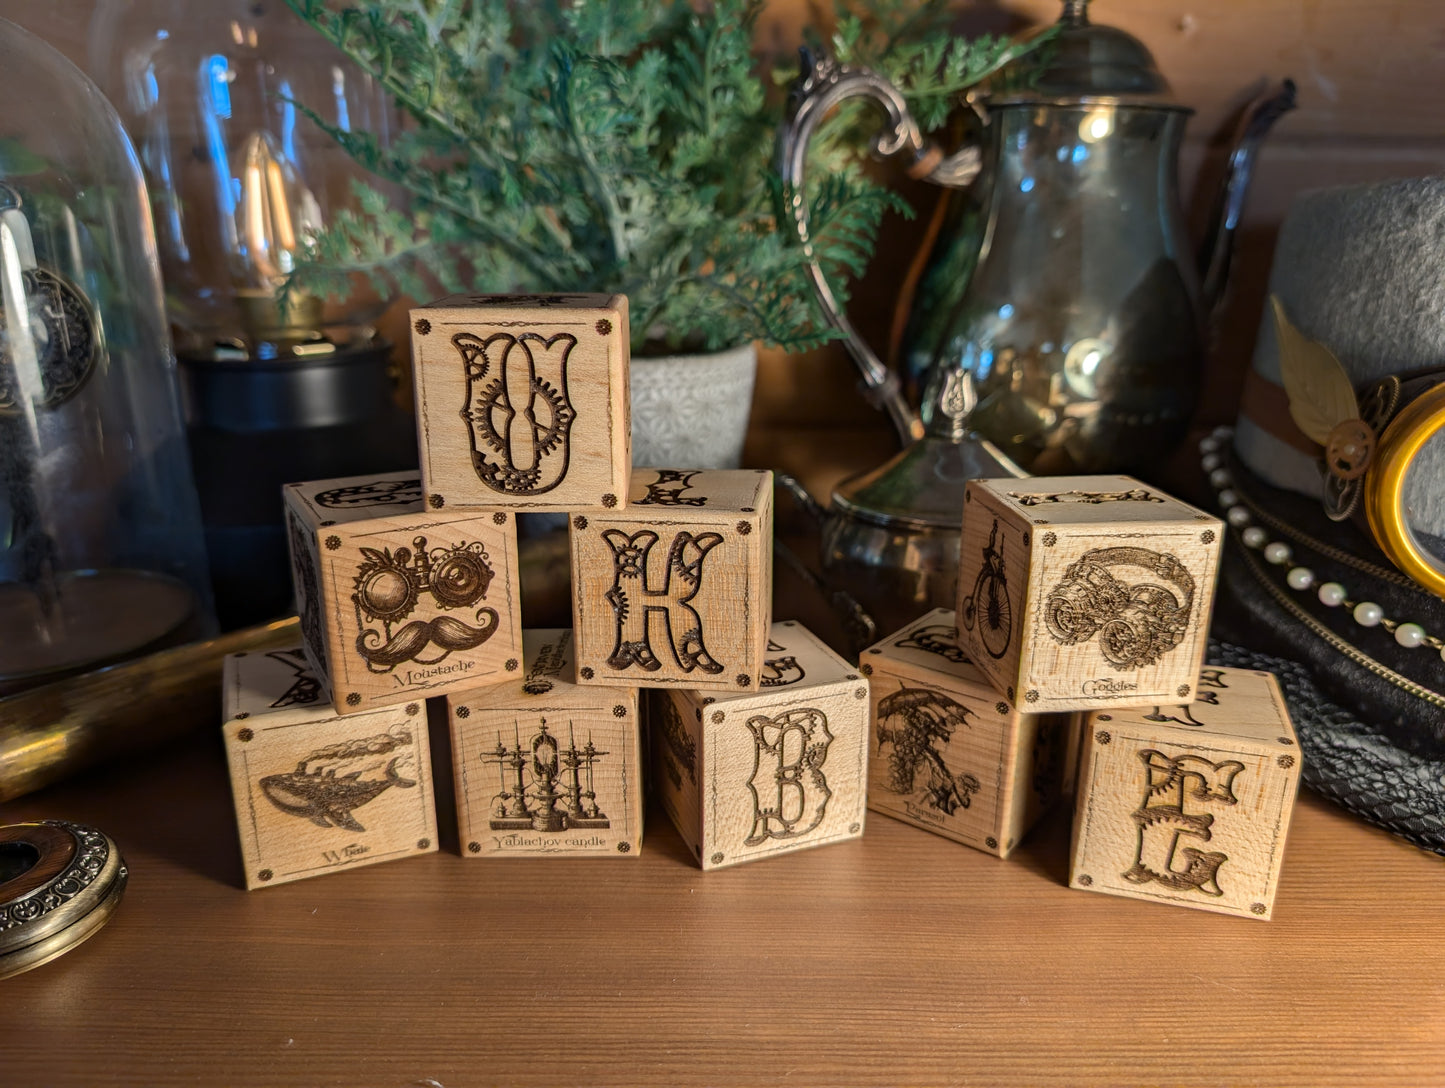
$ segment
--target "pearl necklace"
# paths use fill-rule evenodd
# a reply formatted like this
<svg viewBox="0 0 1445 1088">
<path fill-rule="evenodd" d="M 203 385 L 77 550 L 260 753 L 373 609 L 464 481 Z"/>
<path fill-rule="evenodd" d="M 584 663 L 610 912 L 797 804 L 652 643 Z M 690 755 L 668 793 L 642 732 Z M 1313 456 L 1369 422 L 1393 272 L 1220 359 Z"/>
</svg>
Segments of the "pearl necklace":
<svg viewBox="0 0 1445 1088">
<path fill-rule="evenodd" d="M 1221 452 L 1234 431 L 1229 426 L 1220 426 L 1199 442 L 1203 467 L 1231 526 L 1238 531 L 1244 544 L 1251 549 L 1260 550 L 1267 562 L 1279 566 L 1291 564 L 1294 551 L 1285 541 L 1271 541 L 1265 528 L 1255 523 L 1256 517 L 1231 487 L 1233 481 Z M 1445 662 L 1445 641 L 1430 635 L 1417 623 L 1399 621 L 1386 617 L 1382 607 L 1373 601 L 1354 601 L 1343 584 L 1331 580 L 1316 586 L 1316 575 L 1307 566 L 1295 565 L 1286 570 L 1285 583 L 1298 593 L 1314 590 L 1318 601 L 1328 607 L 1347 607 L 1357 625 L 1368 628 L 1380 626 L 1391 633 L 1398 644 L 1406 648 L 1428 647 L 1437 651 Z M 1387 572 L 1337 551 L 1334 558 L 1412 587 L 1414 583 L 1393 571 Z"/>
</svg>

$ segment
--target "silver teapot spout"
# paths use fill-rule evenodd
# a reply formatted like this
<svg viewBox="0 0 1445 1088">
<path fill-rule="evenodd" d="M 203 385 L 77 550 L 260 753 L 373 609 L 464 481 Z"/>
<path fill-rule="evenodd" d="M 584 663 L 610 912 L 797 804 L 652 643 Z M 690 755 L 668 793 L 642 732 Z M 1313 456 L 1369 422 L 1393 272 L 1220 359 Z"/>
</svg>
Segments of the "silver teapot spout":
<svg viewBox="0 0 1445 1088">
<path fill-rule="evenodd" d="M 1296 108 L 1296 86 L 1293 80 L 1286 78 L 1279 84 L 1262 92 L 1249 103 L 1244 112 L 1234 138 L 1224 181 L 1216 200 L 1200 255 L 1199 265 L 1203 305 L 1206 315 L 1213 315 L 1222 300 L 1231 265 L 1236 235 L 1262 142 L 1273 126 L 1284 114 Z"/>
</svg>

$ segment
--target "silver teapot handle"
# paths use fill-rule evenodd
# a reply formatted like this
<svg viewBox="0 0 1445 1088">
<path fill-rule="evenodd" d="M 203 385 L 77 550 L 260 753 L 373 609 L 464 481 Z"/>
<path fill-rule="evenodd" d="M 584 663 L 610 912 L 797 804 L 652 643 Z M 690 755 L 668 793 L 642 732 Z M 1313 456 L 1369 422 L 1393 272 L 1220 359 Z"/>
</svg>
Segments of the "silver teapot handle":
<svg viewBox="0 0 1445 1088">
<path fill-rule="evenodd" d="M 904 397 L 898 377 L 859 336 L 838 303 L 818 263 L 811 240 L 805 186 L 807 145 L 822 118 L 849 97 L 868 98 L 881 107 L 886 119 L 873 144 L 875 154 L 883 158 L 906 156 L 908 176 L 955 189 L 969 185 L 981 171 L 981 151 L 970 144 L 948 157 L 932 141 L 925 141 L 899 90 L 873 70 L 848 66 L 801 49 L 801 73 L 792 90 L 778 145 L 779 170 L 789 198 L 794 227 L 808 257 L 811 283 L 829 324 L 843 335 L 845 347 L 859 368 L 869 402 L 887 411 L 905 444 L 923 436 L 923 423 Z"/>
</svg>

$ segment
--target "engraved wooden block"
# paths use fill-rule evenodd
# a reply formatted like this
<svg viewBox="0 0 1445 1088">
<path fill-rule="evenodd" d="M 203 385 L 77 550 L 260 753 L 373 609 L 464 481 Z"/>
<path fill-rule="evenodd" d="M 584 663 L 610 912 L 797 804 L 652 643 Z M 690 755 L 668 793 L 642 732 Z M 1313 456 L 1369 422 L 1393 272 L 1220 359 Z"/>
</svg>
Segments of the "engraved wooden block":
<svg viewBox="0 0 1445 1088">
<path fill-rule="evenodd" d="M 1034 711 L 1087 710 L 1189 700 L 1204 653 L 1223 534 L 1221 522 L 1128 476 L 1092 476 L 970 481 L 966 488 L 959 579 L 960 643 L 1006 700 Z"/>
<path fill-rule="evenodd" d="M 1270 673 L 1228 668 L 1204 668 L 1198 676 L 1199 697 L 1194 703 L 1092 713 L 1088 719 L 1080 762 L 1070 868 L 1070 887 L 1267 920 L 1271 914 L 1285 842 L 1300 777 L 1300 749 L 1277 682 Z"/>
<path fill-rule="evenodd" d="M 545 295 L 455 295 L 411 311 L 415 390 L 421 473 L 428 498 L 439 497 L 450 508 L 475 506 L 535 511 L 568 511 L 581 507 L 619 507 L 625 500 L 631 465 L 630 435 L 628 303 L 625 296 L 598 294 Z"/>
<path fill-rule="evenodd" d="M 764 676 L 757 691 L 713 696 L 693 691 L 650 692 L 648 706 L 653 790 L 703 869 L 713 869 L 861 836 L 865 819 L 868 730 L 867 686 L 857 671 L 799 623 L 788 621 L 772 625 Z"/>
<path fill-rule="evenodd" d="M 424 504 L 415 472 L 290 484 L 283 489 L 294 583 L 307 657 L 327 687 L 338 713 L 347 714 L 505 680 L 519 669 L 522 652 L 515 515 L 505 511 L 456 510 Z"/>
<path fill-rule="evenodd" d="M 554 856 L 636 857 L 641 851 L 643 828 L 641 732 L 637 689 L 576 686 L 571 630 L 525 630 L 525 659 L 521 674 L 503 684 L 448 695 L 459 834 L 464 856 Z"/>
<path fill-rule="evenodd" d="M 868 804 L 871 809 L 1000 857 L 1006 857 L 1059 795 L 1067 756 L 1070 715 L 1024 713 L 1003 700 L 957 645 L 954 612 L 938 608 L 865 650 L 858 668 L 869 678 L 871 727 Z"/>
<path fill-rule="evenodd" d="M 715 692 L 755 691 L 762 672 L 771 617 L 772 573 L 772 473 L 764 471 L 635 469 L 626 510 L 579 513 L 571 518 L 572 587 L 579 684 L 671 686 Z"/>
<path fill-rule="evenodd" d="M 223 664 L 223 732 L 248 890 L 436 850 L 437 836 L 425 703 L 423 699 L 345 717 L 335 714 L 301 647 L 230 655 Z"/>
</svg>

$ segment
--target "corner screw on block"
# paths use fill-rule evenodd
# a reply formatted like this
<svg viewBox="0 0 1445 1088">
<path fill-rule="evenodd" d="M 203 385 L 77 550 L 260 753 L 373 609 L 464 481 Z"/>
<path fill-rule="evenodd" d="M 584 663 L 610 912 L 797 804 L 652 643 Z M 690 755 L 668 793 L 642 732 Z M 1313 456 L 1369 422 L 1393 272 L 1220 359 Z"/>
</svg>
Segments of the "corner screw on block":
<svg viewBox="0 0 1445 1088">
<path fill-rule="evenodd" d="M 601 504 L 604 508 L 609 509 L 615 508 L 617 504 L 617 498 L 615 494 L 611 493 L 606 493 L 601 498 Z"/>
<path fill-rule="evenodd" d="M 1251 912 L 1261 916 L 1265 914 L 1267 909 L 1264 903 L 1256 902 L 1250 906 Z"/>
<path fill-rule="evenodd" d="M 419 318 L 413 324 L 414 331 L 419 335 L 424 336 L 429 334 L 432 327 L 430 321 L 424 318 Z"/>
<path fill-rule="evenodd" d="M 241 742 L 248 742 L 254 739 L 254 732 L 249 728 L 243 728 L 237 732 L 237 739 Z"/>
<path fill-rule="evenodd" d="M 868 694 L 868 688 L 857 688 L 854 693 L 855 699 L 862 700 L 867 698 Z"/>
<path fill-rule="evenodd" d="M 263 869 L 258 872 L 258 877 L 262 882 L 267 882 L 273 879 L 273 872 L 269 869 Z"/>
<path fill-rule="evenodd" d="M 465 705 L 461 705 L 456 708 L 455 712 L 455 716 L 462 719 L 469 717 L 470 713 L 469 707 Z"/>
<path fill-rule="evenodd" d="M 745 536 L 750 534 L 752 527 L 750 523 L 744 520 L 737 521 L 735 528 L 738 534 Z"/>
<path fill-rule="evenodd" d="M 1057 543 L 1058 538 L 1056 533 L 1051 531 L 1045 533 L 1041 539 L 1044 546 L 1050 548 L 1054 547 Z"/>
<path fill-rule="evenodd" d="M 849 825 L 849 834 L 853 834 L 855 835 L 859 833 L 861 829 L 861 824 L 856 822 Z"/>
<path fill-rule="evenodd" d="M 617 844 L 618 852 L 624 854 L 630 853 L 631 845 L 628 841 L 622 841 Z"/>
<path fill-rule="evenodd" d="M 507 521 L 507 515 L 503 512 L 499 511 L 492 514 L 492 519 L 495 525 L 505 525 Z"/>
<path fill-rule="evenodd" d="M 1001 701 L 996 704 L 995 709 L 996 713 L 1002 716 L 1006 716 L 1009 712 L 1009 707 L 1007 703 Z"/>
<path fill-rule="evenodd" d="M 1091 876 L 1084 874 L 1086 875 L 1080 875 L 1077 879 L 1077 883 L 1083 886 L 1087 887 L 1092 885 L 1093 881 Z"/>
<path fill-rule="evenodd" d="M 1184 698 L 1190 694 L 1191 688 L 1189 684 L 1181 684 L 1177 689 L 1177 697 Z"/>
<path fill-rule="evenodd" d="M 746 688 L 751 686 L 752 681 L 749 675 L 740 673 L 736 676 L 735 681 L 738 686 Z"/>
<path fill-rule="evenodd" d="M 588 525 L 588 520 L 585 516 L 579 515 L 573 519 L 574 527 L 579 530 L 585 530 Z"/>
<path fill-rule="evenodd" d="M 611 334 L 613 326 L 610 320 L 604 318 L 597 321 L 594 327 L 596 332 L 600 335 L 605 337 Z"/>
<path fill-rule="evenodd" d="M 724 859 L 724 854 L 720 852 L 712 854 L 710 859 L 711 863 L 715 865 L 722 863 Z"/>
<path fill-rule="evenodd" d="M 1039 701 L 1040 696 L 1037 690 L 1031 689 L 1025 693 L 1025 702 L 1032 703 Z"/>
<path fill-rule="evenodd" d="M 339 536 L 332 534 L 325 539 L 324 544 L 327 550 L 334 551 L 340 548 L 341 544 L 341 540 Z"/>
<path fill-rule="evenodd" d="M 361 695 L 356 692 L 348 693 L 345 700 L 348 706 L 358 706 L 361 702 Z"/>
<path fill-rule="evenodd" d="M 621 704 L 616 704 L 612 709 L 613 716 L 616 718 L 621 719 L 626 717 L 627 711 L 625 706 Z"/>
<path fill-rule="evenodd" d="M 405 712 L 408 716 L 414 716 L 420 711 L 420 705 L 416 703 L 411 703 L 406 705 Z"/>
<path fill-rule="evenodd" d="M 417 848 L 420 850 L 426 850 L 430 848 L 431 844 L 430 840 L 427 838 L 423 838 L 417 841 Z"/>
<path fill-rule="evenodd" d="M 998 840 L 991 836 L 986 838 L 985 843 L 986 847 L 991 850 L 996 850 L 998 847 Z"/>
<path fill-rule="evenodd" d="M 434 509 L 441 509 L 445 504 L 445 500 L 443 496 L 439 494 L 433 493 L 428 498 L 428 505 Z"/>
<path fill-rule="evenodd" d="M 593 669 L 588 666 L 584 666 L 579 670 L 579 674 L 582 679 L 591 680 L 595 674 Z"/>
<path fill-rule="evenodd" d="M 1215 534 L 1213 530 L 1206 530 L 1201 533 L 1200 539 L 1203 544 L 1209 544 L 1213 542 L 1215 538 Z"/>
<path fill-rule="evenodd" d="M 1289 769 L 1295 764 L 1295 760 L 1293 756 L 1287 755 L 1282 755 L 1277 758 L 1277 765 L 1284 769 Z"/>
<path fill-rule="evenodd" d="M 1112 738 L 1110 733 L 1106 731 L 1100 731 L 1096 733 L 1096 740 L 1101 745 L 1107 745 L 1111 742 Z"/>
<path fill-rule="evenodd" d="M 467 844 L 467 848 L 470 853 L 477 854 L 481 852 L 481 844 L 476 841 L 472 841 Z"/>
<path fill-rule="evenodd" d="M 711 719 L 714 724 L 721 724 L 725 719 L 725 713 L 721 711 L 716 711 L 711 715 Z"/>
<path fill-rule="evenodd" d="M 515 658 L 509 658 L 504 664 L 505 671 L 516 671 L 519 666 L 519 661 Z"/>
<path fill-rule="evenodd" d="M 873 669 L 871 665 L 863 662 L 859 667 L 861 673 L 866 676 L 871 676 L 873 673 Z"/>
</svg>

